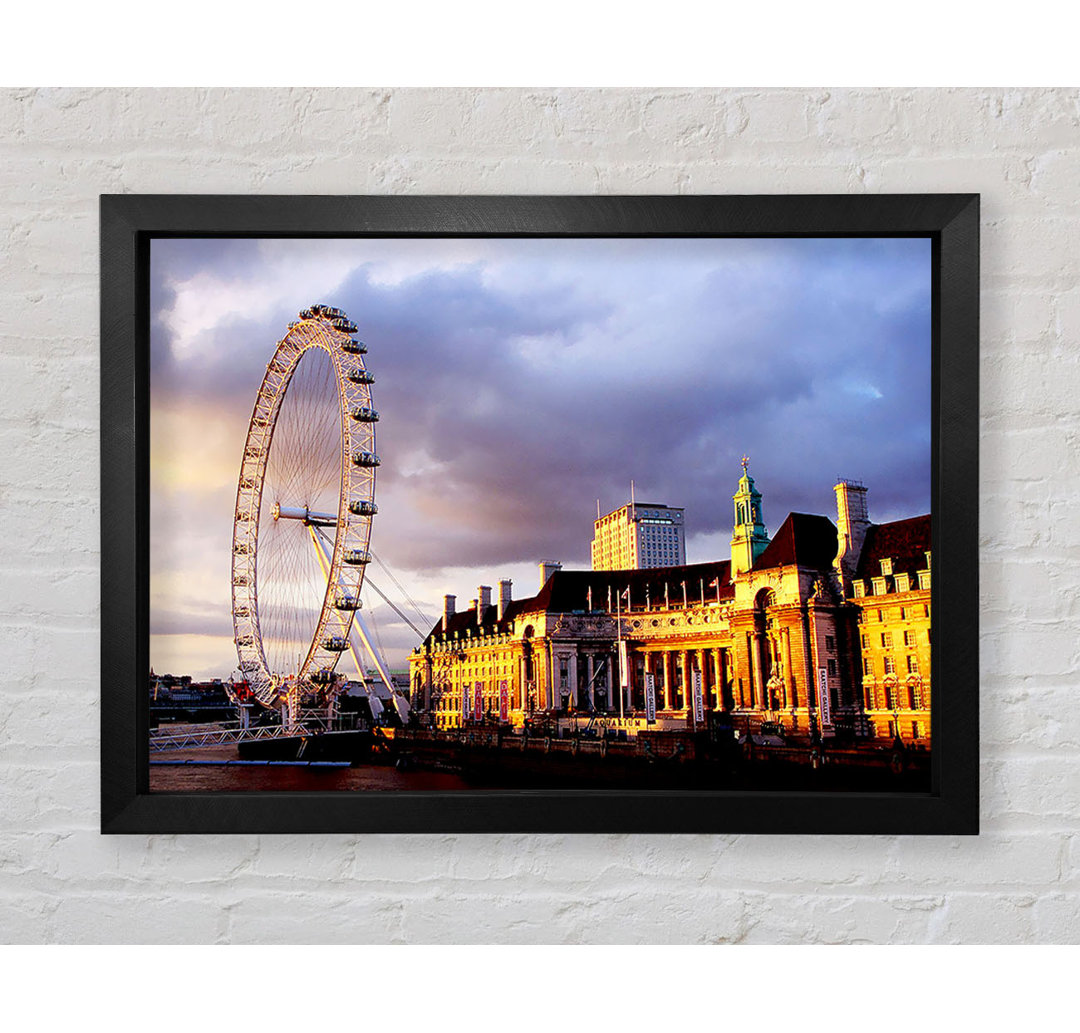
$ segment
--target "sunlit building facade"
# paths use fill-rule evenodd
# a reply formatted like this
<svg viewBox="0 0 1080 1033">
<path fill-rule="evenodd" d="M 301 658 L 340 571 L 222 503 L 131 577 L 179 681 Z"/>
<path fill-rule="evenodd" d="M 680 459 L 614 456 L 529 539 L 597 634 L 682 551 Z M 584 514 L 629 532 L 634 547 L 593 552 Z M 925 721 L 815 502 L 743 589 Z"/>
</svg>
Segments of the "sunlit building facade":
<svg viewBox="0 0 1080 1033">
<path fill-rule="evenodd" d="M 494 604 L 485 585 L 467 610 L 455 611 L 455 597 L 447 596 L 443 617 L 409 659 L 413 704 L 434 728 L 455 728 L 481 721 L 519 726 L 532 717 L 582 716 L 632 735 L 646 728 L 680 730 L 699 727 L 721 712 L 739 730 L 783 729 L 787 734 L 848 738 L 900 739 L 923 747 L 930 744 L 930 519 L 927 515 L 878 526 L 868 521 L 865 486 L 845 479 L 836 485 L 837 519 L 792 512 L 770 538 L 765 527 L 761 496 L 745 467 L 735 495 L 731 558 L 701 564 L 567 572 L 555 564 L 543 564 L 538 593 L 515 601 L 505 580 Z M 650 685 L 655 703 L 655 720 L 648 720 Z"/>
</svg>

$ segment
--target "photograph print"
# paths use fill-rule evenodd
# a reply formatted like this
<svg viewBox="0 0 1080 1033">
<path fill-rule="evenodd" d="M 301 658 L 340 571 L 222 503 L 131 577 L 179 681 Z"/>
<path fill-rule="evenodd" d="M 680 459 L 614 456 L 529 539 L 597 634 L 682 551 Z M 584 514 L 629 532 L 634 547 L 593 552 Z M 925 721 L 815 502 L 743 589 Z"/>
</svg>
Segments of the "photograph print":
<svg viewBox="0 0 1080 1033">
<path fill-rule="evenodd" d="M 700 790 L 928 793 L 934 744 L 931 704 L 932 247 L 930 237 L 391 237 L 351 238 L 164 237 L 150 241 L 150 556 L 149 785 L 151 793 L 297 791 Z"/>
</svg>

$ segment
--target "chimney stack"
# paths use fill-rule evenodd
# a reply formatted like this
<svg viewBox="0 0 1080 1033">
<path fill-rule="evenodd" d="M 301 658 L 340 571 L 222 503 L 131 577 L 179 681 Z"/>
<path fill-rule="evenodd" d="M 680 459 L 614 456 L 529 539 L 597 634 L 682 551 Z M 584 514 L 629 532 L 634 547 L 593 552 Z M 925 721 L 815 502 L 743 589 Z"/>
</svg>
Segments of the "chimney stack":
<svg viewBox="0 0 1080 1033">
<path fill-rule="evenodd" d="M 838 548 L 834 566 L 840 572 L 850 577 L 856 570 L 867 530 L 870 526 L 867 503 L 867 489 L 861 482 L 841 478 L 836 485 Z"/>
<path fill-rule="evenodd" d="M 478 589 L 477 623 L 482 625 L 485 613 L 491 604 L 491 592 L 492 590 L 490 586 L 480 585 Z"/>
<path fill-rule="evenodd" d="M 554 572 L 561 570 L 561 563 L 552 561 L 541 561 L 539 564 L 541 578 L 540 587 L 542 589 Z"/>
<path fill-rule="evenodd" d="M 448 631 L 450 619 L 455 613 L 456 595 L 444 595 L 444 604 L 442 628 L 444 633 Z"/>
<path fill-rule="evenodd" d="M 499 584 L 499 592 L 497 608 L 497 618 L 500 623 L 504 619 L 505 615 L 511 601 L 511 595 L 512 583 L 511 579 L 500 579 Z"/>
</svg>

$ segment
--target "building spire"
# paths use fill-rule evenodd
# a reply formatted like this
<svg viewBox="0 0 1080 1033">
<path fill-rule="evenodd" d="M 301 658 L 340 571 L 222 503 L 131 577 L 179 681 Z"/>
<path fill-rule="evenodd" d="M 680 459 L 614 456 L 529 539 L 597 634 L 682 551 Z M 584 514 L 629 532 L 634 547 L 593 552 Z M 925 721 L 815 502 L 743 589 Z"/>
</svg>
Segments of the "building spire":
<svg viewBox="0 0 1080 1033">
<path fill-rule="evenodd" d="M 750 569 L 771 541 L 763 521 L 762 496 L 755 486 L 753 478 L 748 473 L 749 457 L 745 454 L 741 460 L 743 473 L 738 483 L 738 489 L 733 497 L 734 507 L 734 519 L 731 572 L 733 577 Z"/>
</svg>

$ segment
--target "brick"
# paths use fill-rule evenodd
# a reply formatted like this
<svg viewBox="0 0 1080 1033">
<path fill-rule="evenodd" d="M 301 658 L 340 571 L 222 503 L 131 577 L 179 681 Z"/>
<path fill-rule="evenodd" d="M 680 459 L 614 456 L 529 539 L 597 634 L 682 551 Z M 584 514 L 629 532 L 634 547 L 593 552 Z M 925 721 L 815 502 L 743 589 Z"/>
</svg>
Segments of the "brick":
<svg viewBox="0 0 1080 1033">
<path fill-rule="evenodd" d="M 130 892 L 77 891 L 62 895 L 48 923 L 49 942 L 108 944 L 220 943 L 227 924 L 227 913 L 220 907 L 201 899 L 150 888 L 141 894 L 138 907 L 133 907 Z"/>
<path fill-rule="evenodd" d="M 1035 927 L 1035 895 L 957 893 L 947 898 L 945 907 L 932 924 L 930 942 L 948 944 L 1010 944 L 1030 941 Z"/>
<path fill-rule="evenodd" d="M 942 895 L 875 895 L 869 898 L 822 894 L 813 896 L 769 894 L 759 896 L 750 912 L 749 928 L 741 942 L 749 944 L 824 944 L 932 942 L 932 923 L 945 905 Z"/>
<path fill-rule="evenodd" d="M 258 944 L 277 943 L 296 944 L 407 943 L 401 932 L 402 917 L 405 905 L 400 895 L 392 891 L 330 894 L 317 891 L 307 892 L 266 892 L 245 896 L 228 905 L 228 942 Z"/>
<path fill-rule="evenodd" d="M 1080 891 L 1071 893 L 1057 893 L 1040 896 L 1033 908 L 1033 921 L 1039 944 L 1075 944 L 1080 941 Z"/>
</svg>

